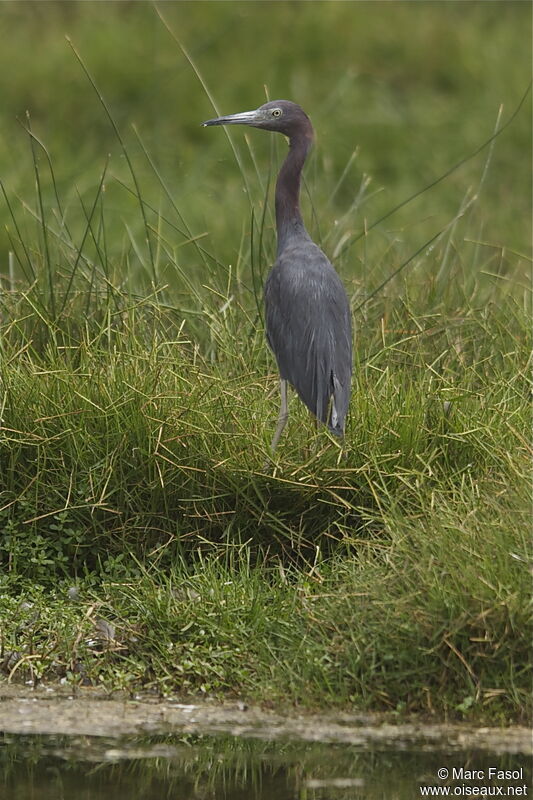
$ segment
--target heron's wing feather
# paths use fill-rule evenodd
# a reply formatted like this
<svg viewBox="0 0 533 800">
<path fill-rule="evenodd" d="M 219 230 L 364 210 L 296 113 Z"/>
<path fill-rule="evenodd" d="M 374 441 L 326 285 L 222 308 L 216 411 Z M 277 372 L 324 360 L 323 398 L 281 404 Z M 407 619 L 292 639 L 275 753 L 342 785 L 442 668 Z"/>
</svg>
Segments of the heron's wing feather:
<svg viewBox="0 0 533 800">
<path fill-rule="evenodd" d="M 265 288 L 266 325 L 268 342 L 276 358 L 281 376 L 290 382 L 309 409 L 324 423 L 328 421 L 329 402 L 333 396 L 333 408 L 329 426 L 337 433 L 342 433 L 349 402 L 352 365 L 350 312 L 347 296 L 339 277 L 321 250 L 310 242 L 299 242 L 283 251 L 269 275 Z"/>
</svg>

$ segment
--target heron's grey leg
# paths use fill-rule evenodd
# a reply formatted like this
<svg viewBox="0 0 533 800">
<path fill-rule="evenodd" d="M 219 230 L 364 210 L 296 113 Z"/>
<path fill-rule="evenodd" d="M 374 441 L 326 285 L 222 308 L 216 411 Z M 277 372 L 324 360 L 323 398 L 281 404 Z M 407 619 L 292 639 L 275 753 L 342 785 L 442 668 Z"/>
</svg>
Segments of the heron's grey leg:
<svg viewBox="0 0 533 800">
<path fill-rule="evenodd" d="M 314 435 L 311 447 L 310 452 L 313 456 L 316 455 L 318 448 L 318 444 L 319 440 L 317 435 L 319 428 L 318 419 L 311 413 L 312 422 L 314 430 Z"/>
<path fill-rule="evenodd" d="M 289 416 L 288 409 L 288 392 L 287 381 L 281 378 L 280 382 L 281 404 L 276 429 L 271 444 L 271 451 L 274 452 L 276 448 Z"/>
</svg>

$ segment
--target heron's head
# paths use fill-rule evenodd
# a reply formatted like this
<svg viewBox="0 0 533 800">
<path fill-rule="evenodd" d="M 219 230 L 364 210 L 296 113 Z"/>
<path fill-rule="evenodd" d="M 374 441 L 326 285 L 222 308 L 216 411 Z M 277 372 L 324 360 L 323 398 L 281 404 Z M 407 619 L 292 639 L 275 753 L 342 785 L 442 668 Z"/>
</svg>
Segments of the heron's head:
<svg viewBox="0 0 533 800">
<path fill-rule="evenodd" d="M 301 107 L 295 103 L 285 100 L 277 100 L 268 102 L 254 110 L 216 118 L 204 122 L 202 126 L 241 124 L 281 133 L 290 138 L 299 134 L 312 139 L 313 133 L 312 125 L 308 117 Z"/>
</svg>

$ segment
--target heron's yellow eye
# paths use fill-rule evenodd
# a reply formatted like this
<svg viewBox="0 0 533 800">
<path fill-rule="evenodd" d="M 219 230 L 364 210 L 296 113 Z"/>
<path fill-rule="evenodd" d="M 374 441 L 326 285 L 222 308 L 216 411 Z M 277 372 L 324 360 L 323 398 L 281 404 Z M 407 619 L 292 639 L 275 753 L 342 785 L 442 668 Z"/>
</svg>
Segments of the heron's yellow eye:
<svg viewBox="0 0 533 800">
<path fill-rule="evenodd" d="M 282 113 L 281 109 L 277 108 L 272 110 L 272 116 L 275 117 L 280 117 Z"/>
</svg>

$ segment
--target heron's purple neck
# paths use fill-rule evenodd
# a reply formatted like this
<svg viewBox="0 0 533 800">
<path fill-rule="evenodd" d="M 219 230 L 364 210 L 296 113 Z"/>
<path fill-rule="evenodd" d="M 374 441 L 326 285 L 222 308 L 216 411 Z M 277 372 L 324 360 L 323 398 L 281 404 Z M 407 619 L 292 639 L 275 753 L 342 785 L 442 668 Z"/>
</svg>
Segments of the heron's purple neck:
<svg viewBox="0 0 533 800">
<path fill-rule="evenodd" d="M 289 152 L 281 167 L 276 184 L 275 201 L 277 236 L 278 240 L 277 249 L 279 255 L 289 240 L 295 235 L 302 235 L 309 238 L 301 216 L 299 201 L 301 172 L 313 140 L 313 132 L 310 122 L 307 128 L 299 131 L 290 138 Z"/>
</svg>

